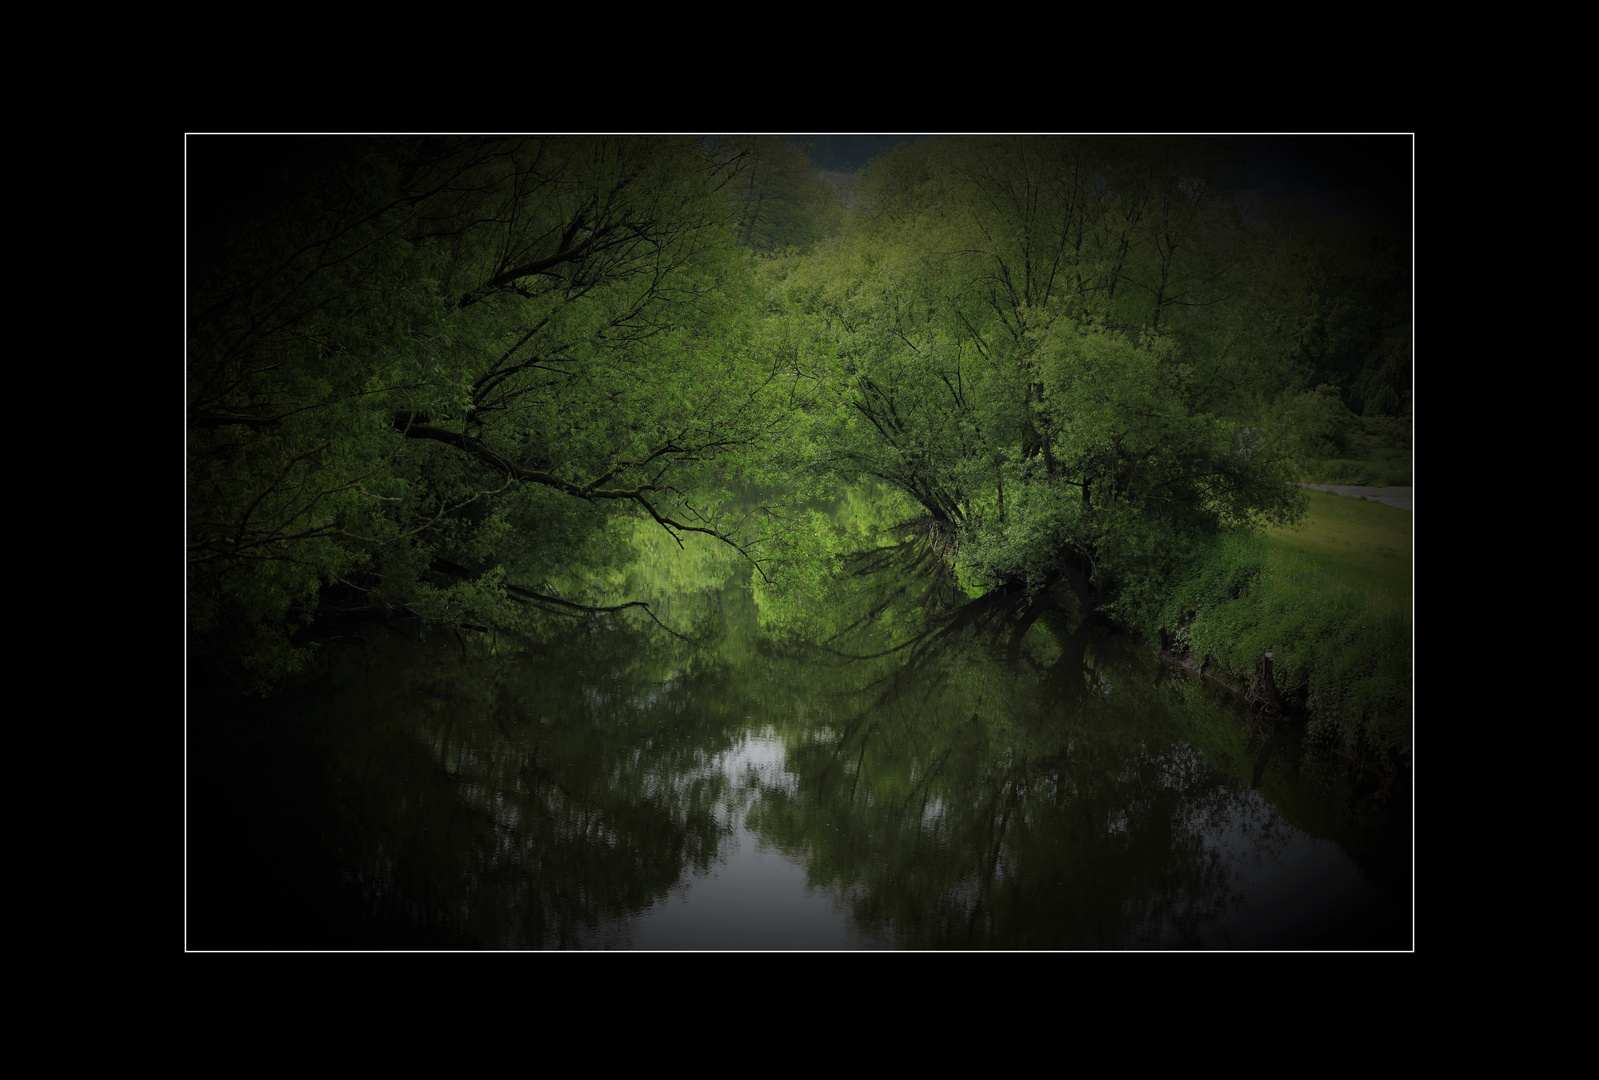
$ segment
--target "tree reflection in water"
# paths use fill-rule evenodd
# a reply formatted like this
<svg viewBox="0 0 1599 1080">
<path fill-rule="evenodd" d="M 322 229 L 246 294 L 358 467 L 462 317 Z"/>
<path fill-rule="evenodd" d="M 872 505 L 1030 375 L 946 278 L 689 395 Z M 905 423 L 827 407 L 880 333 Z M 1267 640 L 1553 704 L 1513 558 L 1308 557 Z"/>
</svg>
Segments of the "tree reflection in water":
<svg viewBox="0 0 1599 1080">
<path fill-rule="evenodd" d="M 1156 681 L 1146 649 L 1078 619 L 1070 602 L 1046 593 L 963 594 L 924 531 L 905 530 L 847 559 L 827 590 L 789 603 L 779 624 L 763 616 L 737 564 L 715 561 L 652 592 L 632 568 L 619 581 L 699 644 L 671 637 L 643 618 L 572 619 L 546 641 L 459 650 L 367 633 L 367 646 L 332 651 L 320 681 L 284 698 L 273 717 L 225 729 L 207 718 L 191 736 L 191 795 L 208 813 L 190 816 L 191 944 L 197 947 L 627 948 L 670 896 L 693 905 L 683 886 L 766 850 L 802 866 L 808 889 L 831 895 L 848 928 L 814 939 L 744 928 L 704 947 L 841 947 L 846 940 L 918 948 L 1037 949 L 1408 946 L 1407 897 L 1377 890 L 1343 857 L 1358 903 L 1309 927 L 1282 911 L 1264 912 L 1252 881 L 1311 828 L 1347 847 L 1347 787 L 1333 791 L 1301 751 L 1279 750 L 1258 778 L 1259 743 L 1230 706 L 1182 677 Z M 737 766 L 758 736 L 782 765 Z M 1268 921 L 1282 928 L 1263 943 L 1250 934 Z"/>
</svg>

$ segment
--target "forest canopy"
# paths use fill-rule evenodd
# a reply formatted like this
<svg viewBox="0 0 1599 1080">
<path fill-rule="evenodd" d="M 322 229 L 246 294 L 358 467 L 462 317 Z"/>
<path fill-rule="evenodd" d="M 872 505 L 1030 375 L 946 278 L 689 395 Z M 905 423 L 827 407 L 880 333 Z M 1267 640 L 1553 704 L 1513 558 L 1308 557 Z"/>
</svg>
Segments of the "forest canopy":
<svg viewBox="0 0 1599 1080">
<path fill-rule="evenodd" d="M 801 552 L 803 515 L 788 512 L 815 491 L 875 476 L 916 502 L 970 588 L 1069 588 L 1084 608 L 1133 621 L 1198 537 L 1298 513 L 1289 465 L 1329 429 L 1327 404 L 1401 415 L 1409 408 L 1408 253 L 1381 238 L 1245 209 L 1241 147 L 1223 140 L 1032 137 L 924 139 L 885 154 L 844 186 L 781 137 L 542 136 L 190 141 L 186 446 L 189 647 L 266 689 L 304 662 L 304 628 L 330 612 L 406 613 L 459 626 L 508 629 L 583 604 L 558 584 L 614 556 L 621 517 L 717 538 L 776 586 Z M 738 484 L 778 493 L 743 517 L 726 511 Z"/>
</svg>

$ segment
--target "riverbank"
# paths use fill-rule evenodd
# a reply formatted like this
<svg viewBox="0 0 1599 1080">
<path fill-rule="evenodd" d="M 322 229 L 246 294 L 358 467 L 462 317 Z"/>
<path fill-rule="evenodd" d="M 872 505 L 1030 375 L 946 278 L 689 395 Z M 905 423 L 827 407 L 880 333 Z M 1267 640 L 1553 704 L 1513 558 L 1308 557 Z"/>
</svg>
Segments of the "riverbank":
<svg viewBox="0 0 1599 1080">
<path fill-rule="evenodd" d="M 1326 492 L 1312 495 L 1309 512 L 1299 525 L 1267 529 L 1256 536 L 1229 536 L 1217 540 L 1170 590 L 1160 618 L 1163 643 L 1172 657 L 1249 695 L 1265 697 L 1265 655 L 1272 653 L 1275 684 L 1285 715 L 1303 717 L 1312 738 L 1354 751 L 1406 751 L 1411 739 L 1412 687 L 1411 513 L 1371 500 L 1364 501 Z"/>
</svg>

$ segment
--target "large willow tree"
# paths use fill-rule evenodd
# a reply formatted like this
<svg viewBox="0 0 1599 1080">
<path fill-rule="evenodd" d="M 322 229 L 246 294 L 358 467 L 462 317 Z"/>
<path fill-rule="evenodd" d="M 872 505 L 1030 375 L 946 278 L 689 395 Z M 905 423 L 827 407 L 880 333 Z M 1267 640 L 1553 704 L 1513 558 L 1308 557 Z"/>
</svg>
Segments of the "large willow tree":
<svg viewBox="0 0 1599 1080">
<path fill-rule="evenodd" d="M 188 548 L 191 648 L 210 653 L 264 687 L 302 662 L 293 628 L 330 604 L 369 611 L 402 610 L 459 624 L 505 626 L 527 605 L 556 608 L 578 602 L 554 583 L 608 543 L 607 519 L 618 512 L 644 516 L 671 532 L 708 531 L 758 558 L 749 535 L 716 515 L 707 469 L 726 477 L 784 418 L 767 400 L 783 385 L 741 330 L 748 289 L 747 261 L 734 242 L 740 155 L 684 138 L 378 139 L 250 143 L 192 140 L 187 379 Z"/>
<path fill-rule="evenodd" d="M 1039 587 L 1068 583 L 1089 610 L 1116 606 L 1129 614 L 1199 533 L 1255 521 L 1290 519 L 1300 504 L 1284 468 L 1287 447 L 1263 417 L 1280 387 L 1269 285 L 1228 186 L 1239 171 L 1226 146 L 1203 141 L 1072 138 L 977 138 L 925 141 L 880 158 L 863 178 L 850 234 L 773 274 L 783 306 L 825 383 L 835 388 L 834 408 L 817 430 L 818 461 L 842 474 L 880 476 L 910 495 L 958 548 L 960 565 L 979 582 Z"/>
</svg>

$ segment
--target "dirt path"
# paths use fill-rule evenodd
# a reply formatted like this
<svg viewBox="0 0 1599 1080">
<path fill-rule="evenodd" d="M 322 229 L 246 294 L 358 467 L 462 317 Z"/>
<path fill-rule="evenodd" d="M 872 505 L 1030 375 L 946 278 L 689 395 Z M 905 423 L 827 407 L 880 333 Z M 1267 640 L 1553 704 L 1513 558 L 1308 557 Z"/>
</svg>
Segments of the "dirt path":
<svg viewBox="0 0 1599 1080">
<path fill-rule="evenodd" d="M 1349 485 L 1306 484 L 1301 486 L 1346 495 L 1360 497 L 1408 511 L 1413 511 L 1412 500 L 1413 486 L 1396 486 L 1376 487 Z"/>
</svg>

